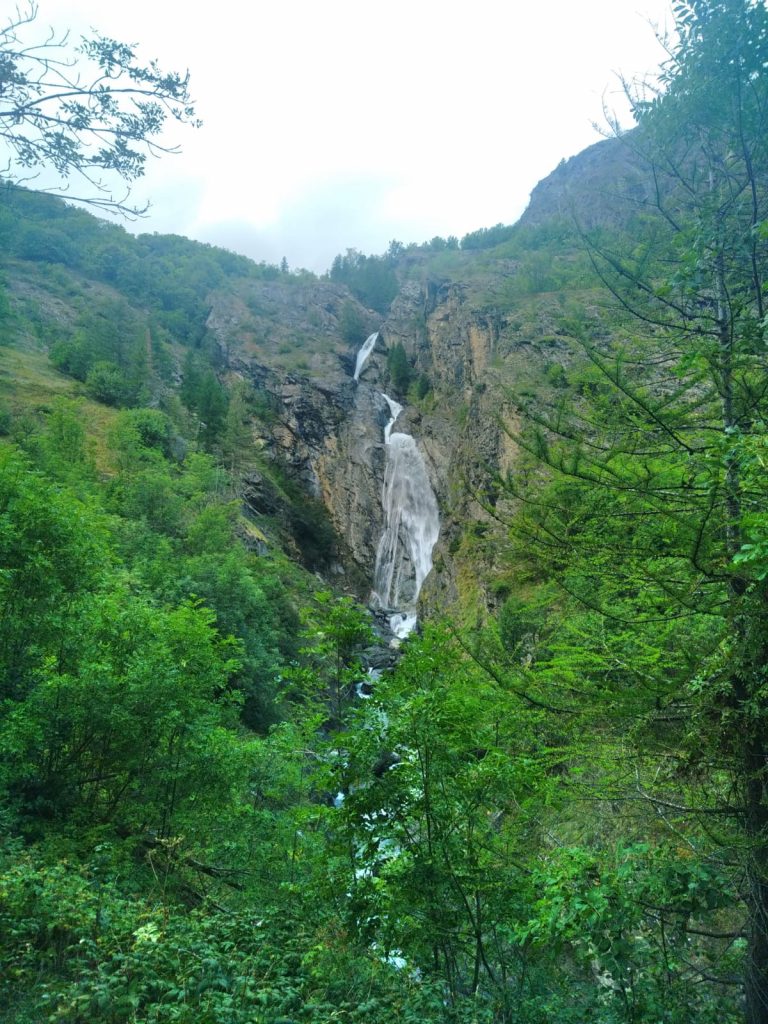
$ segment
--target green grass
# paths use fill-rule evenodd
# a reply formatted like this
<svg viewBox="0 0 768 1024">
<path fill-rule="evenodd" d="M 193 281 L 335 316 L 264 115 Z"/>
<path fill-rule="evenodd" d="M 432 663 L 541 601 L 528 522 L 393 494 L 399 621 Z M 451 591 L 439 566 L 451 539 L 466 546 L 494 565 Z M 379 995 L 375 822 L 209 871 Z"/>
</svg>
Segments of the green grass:
<svg viewBox="0 0 768 1024">
<path fill-rule="evenodd" d="M 118 410 L 93 401 L 82 394 L 82 384 L 58 372 L 50 363 L 46 353 L 26 348 L 0 348 L 0 403 L 10 410 L 13 419 L 24 416 L 43 417 L 49 412 L 55 399 L 63 397 L 80 401 L 97 468 L 101 472 L 112 472 L 111 458 L 107 449 L 107 436 L 114 423 Z"/>
</svg>

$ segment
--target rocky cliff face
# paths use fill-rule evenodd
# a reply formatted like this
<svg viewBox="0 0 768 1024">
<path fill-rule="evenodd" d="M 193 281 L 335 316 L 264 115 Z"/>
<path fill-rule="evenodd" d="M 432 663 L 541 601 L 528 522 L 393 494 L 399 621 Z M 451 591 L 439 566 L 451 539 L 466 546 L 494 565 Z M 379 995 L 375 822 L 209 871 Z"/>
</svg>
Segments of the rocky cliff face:
<svg viewBox="0 0 768 1024">
<path fill-rule="evenodd" d="M 504 321 L 468 303 L 461 285 L 434 281 L 405 284 L 380 328 L 380 337 L 358 381 L 352 380 L 355 346 L 338 346 L 334 360 L 325 359 L 322 373 L 283 372 L 279 366 L 266 365 L 247 344 L 232 344 L 234 317 L 216 309 L 209 321 L 209 330 L 218 337 L 224 326 L 231 340 L 220 339 L 229 374 L 248 380 L 272 394 L 277 412 L 275 422 L 262 440 L 266 450 L 310 496 L 323 502 L 337 535 L 336 581 L 364 599 L 371 587 L 378 543 L 383 529 L 382 488 L 385 462 L 384 429 L 389 413 L 381 392 L 388 391 L 405 405 L 397 428 L 412 434 L 420 445 L 441 510 L 442 531 L 435 553 L 436 570 L 424 592 L 430 603 L 451 603 L 457 596 L 457 572 L 452 552 L 465 519 L 484 515 L 470 490 L 483 485 L 489 472 L 501 466 L 505 436 L 497 421 L 498 401 L 487 386 Z M 387 353 L 395 342 L 402 343 L 414 368 L 428 377 L 433 389 L 425 401 L 410 405 L 406 396 L 393 394 L 387 371 Z M 273 498 L 264 495 L 263 482 L 246 483 L 246 502 L 280 515 Z"/>
<path fill-rule="evenodd" d="M 422 594 L 428 605 L 447 606 L 471 596 L 479 610 L 496 601 L 484 583 L 504 542 L 504 530 L 497 520 L 492 479 L 515 471 L 519 452 L 512 437 L 517 414 L 510 388 L 520 391 L 563 373 L 570 357 L 559 326 L 564 296 L 531 286 L 528 292 L 505 293 L 518 272 L 519 262 L 502 254 L 496 259 L 481 253 L 458 254 L 472 273 L 439 274 L 427 260 L 415 255 L 405 267 L 405 278 L 384 322 L 358 305 L 357 315 L 381 335 L 357 382 L 352 379 L 356 354 L 366 335 L 352 343 L 342 340 L 341 311 L 350 294 L 329 282 L 312 282 L 300 291 L 300 310 L 292 297 L 289 312 L 282 308 L 288 300 L 276 283 L 238 299 L 239 305 L 213 307 L 208 326 L 221 348 L 229 373 L 255 381 L 273 394 L 277 416 L 264 442 L 266 450 L 310 496 L 323 502 L 337 536 L 336 579 L 362 599 L 369 594 L 383 518 L 381 496 L 385 462 L 383 431 L 389 415 L 381 391 L 405 405 L 397 428 L 414 435 L 422 452 L 441 511 L 441 535 L 434 553 L 435 568 Z M 532 228 L 570 213 L 575 198 L 585 225 L 613 215 L 603 193 L 599 205 L 592 207 L 596 180 L 612 183 L 618 200 L 641 181 L 630 150 L 621 140 L 607 140 L 559 167 L 535 189 L 523 223 Z M 427 378 L 431 388 L 423 399 L 397 394 L 388 375 L 387 354 L 394 344 L 402 344 L 414 373 Z"/>
<path fill-rule="evenodd" d="M 584 231 L 606 226 L 624 226 L 637 209 L 637 205 L 652 198 L 648 186 L 648 177 L 643 171 L 643 161 L 635 148 L 635 132 L 628 132 L 621 136 L 606 138 L 560 164 L 553 172 L 536 185 L 531 194 L 529 205 L 520 219 L 521 225 L 531 227 L 543 225 L 555 218 L 571 219 L 575 215 Z"/>
<path fill-rule="evenodd" d="M 491 521 L 483 506 L 490 496 L 487 490 L 488 480 L 504 466 L 507 439 L 500 419 L 505 403 L 496 385 L 494 367 L 499 345 L 507 325 L 505 316 L 478 307 L 460 283 L 429 281 L 420 285 L 411 283 L 400 292 L 381 330 L 385 343 L 402 342 L 418 371 L 427 375 L 434 390 L 420 408 L 404 414 L 425 455 L 441 510 L 441 533 L 433 555 L 435 567 L 424 588 L 421 599 L 429 606 L 453 606 L 463 590 L 461 563 L 457 556 L 467 522 Z"/>
<path fill-rule="evenodd" d="M 299 323 L 280 327 L 286 332 L 283 342 L 270 341 L 268 332 L 255 334 L 252 322 L 237 319 L 242 310 L 231 299 L 214 305 L 207 324 L 210 336 L 219 347 L 229 379 L 243 379 L 271 395 L 275 415 L 272 424 L 259 440 L 263 450 L 309 498 L 322 501 L 337 536 L 335 556 L 325 569 L 333 572 L 336 582 L 364 599 L 372 583 L 376 549 L 382 526 L 381 489 L 384 462 L 383 433 L 388 408 L 368 379 L 356 383 L 352 378 L 356 350 L 340 338 L 337 317 L 341 298 L 350 303 L 349 295 L 329 284 L 316 283 Z M 286 517 L 289 510 L 265 490 L 264 481 L 245 482 L 245 500 L 255 512 Z M 324 323 L 324 328 L 312 336 L 312 324 Z M 286 369 L 300 364 L 302 370 Z"/>
</svg>

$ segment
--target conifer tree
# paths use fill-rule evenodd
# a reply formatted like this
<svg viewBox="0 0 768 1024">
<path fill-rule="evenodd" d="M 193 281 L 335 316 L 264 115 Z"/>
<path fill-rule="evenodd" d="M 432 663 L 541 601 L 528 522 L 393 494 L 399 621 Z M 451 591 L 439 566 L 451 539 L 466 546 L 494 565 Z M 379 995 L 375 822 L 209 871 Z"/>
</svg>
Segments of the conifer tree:
<svg viewBox="0 0 768 1024">
<path fill-rule="evenodd" d="M 755 466 L 765 464 L 768 405 L 764 350 L 768 201 L 768 12 L 749 0 L 680 0 L 674 7 L 678 35 L 663 71 L 660 93 L 631 92 L 639 127 L 624 139 L 644 173 L 645 193 L 634 222 L 641 241 L 630 246 L 586 238 L 594 268 L 633 327 L 628 341 L 596 344 L 585 319 L 567 324 L 590 369 L 582 372 L 581 393 L 571 404 L 531 418 L 523 446 L 553 471 L 546 491 L 525 495 L 528 511 L 520 521 L 537 561 L 589 615 L 593 631 L 576 642 L 608 656 L 598 673 L 594 657 L 582 656 L 583 688 L 603 711 L 630 718 L 665 767 L 656 777 L 667 789 L 636 784 L 649 806 L 673 819 L 678 830 L 715 826 L 724 861 L 737 865 L 732 883 L 746 909 L 745 1016 L 746 1024 L 766 1024 L 768 1016 L 768 705 L 764 682 L 768 655 L 767 488 Z"/>
<path fill-rule="evenodd" d="M 388 355 L 387 365 L 391 381 L 395 389 L 398 393 L 403 394 L 407 391 L 411 378 L 411 370 L 405 350 L 401 342 L 397 342 L 391 348 Z"/>
</svg>

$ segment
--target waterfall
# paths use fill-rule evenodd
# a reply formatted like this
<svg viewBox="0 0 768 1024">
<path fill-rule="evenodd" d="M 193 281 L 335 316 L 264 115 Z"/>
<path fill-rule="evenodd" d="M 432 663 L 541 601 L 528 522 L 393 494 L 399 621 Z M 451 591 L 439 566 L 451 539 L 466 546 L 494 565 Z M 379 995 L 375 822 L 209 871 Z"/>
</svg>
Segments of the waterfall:
<svg viewBox="0 0 768 1024">
<path fill-rule="evenodd" d="M 384 394 L 391 414 L 384 432 L 386 464 L 382 496 L 385 519 L 385 526 L 377 551 L 371 605 L 393 611 L 389 621 L 392 632 L 399 638 L 405 638 L 415 627 L 417 602 L 422 585 L 432 566 L 432 551 L 438 537 L 440 524 L 436 499 L 430 483 L 424 459 L 413 437 L 404 433 L 393 433 L 393 427 L 403 407 Z"/>
<path fill-rule="evenodd" d="M 404 407 L 384 393 L 379 393 L 389 408 L 389 416 L 384 429 L 385 467 L 382 497 L 384 528 L 377 549 L 370 606 L 387 611 L 389 628 L 397 639 L 390 642 L 394 647 L 416 627 L 418 598 L 424 581 L 432 568 L 432 551 L 438 538 L 440 526 L 437 501 L 429 479 L 425 461 L 414 438 L 408 434 L 394 431 L 395 424 Z M 378 823 L 387 821 L 389 811 L 381 809 L 363 815 L 369 838 L 365 844 L 359 844 L 356 851 L 364 865 L 354 871 L 356 879 L 372 878 L 383 864 L 396 861 L 403 851 L 394 839 L 380 833 Z M 366 341 L 358 354 L 354 377 L 356 381 L 379 336 L 374 333 Z M 361 680 L 356 689 L 359 698 L 368 698 L 382 670 L 370 668 L 366 680 Z M 390 949 L 381 959 L 399 971 L 407 968 L 409 964 L 399 949 Z M 386 733 L 389 720 L 384 710 L 377 706 L 369 718 L 370 724 Z M 391 760 L 382 770 L 389 770 L 401 761 L 399 753 L 390 753 Z M 333 798 L 334 807 L 341 808 L 346 794 L 340 790 Z M 419 979 L 418 968 L 410 972 L 414 979 Z"/>
<path fill-rule="evenodd" d="M 375 345 L 378 338 L 378 332 L 374 332 L 368 337 L 358 353 L 353 378 L 354 380 L 358 380 L 364 366 Z"/>
<path fill-rule="evenodd" d="M 424 459 L 413 436 L 392 431 L 403 407 L 387 395 L 380 393 L 388 405 L 390 414 L 384 430 L 386 460 L 382 496 L 385 525 L 377 549 L 370 606 L 389 612 L 389 627 L 398 640 L 407 637 L 416 626 L 418 597 L 424 581 L 432 568 L 432 551 L 438 537 L 440 527 L 438 506 L 429 478 Z M 354 379 L 358 379 L 379 337 L 376 331 L 368 337 L 357 354 Z"/>
</svg>

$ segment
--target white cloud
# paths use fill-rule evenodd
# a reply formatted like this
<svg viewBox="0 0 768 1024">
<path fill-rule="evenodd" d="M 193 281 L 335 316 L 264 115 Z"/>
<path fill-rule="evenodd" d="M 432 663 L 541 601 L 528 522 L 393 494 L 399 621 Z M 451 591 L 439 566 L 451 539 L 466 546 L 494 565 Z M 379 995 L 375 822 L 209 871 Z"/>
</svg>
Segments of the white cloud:
<svg viewBox="0 0 768 1024">
<path fill-rule="evenodd" d="M 216 11 L 176 0 L 135 0 L 129 5 L 82 0 L 42 0 L 38 24 L 71 27 L 75 36 L 93 26 L 115 37 L 140 44 L 140 53 L 174 69 L 189 67 L 204 128 L 176 134 L 184 153 L 152 164 L 138 192 L 153 200 L 153 217 L 141 229 L 177 232 L 235 247 L 258 259 L 287 257 L 290 263 L 322 269 L 346 246 L 381 252 L 392 237 L 420 241 L 435 234 L 457 234 L 519 216 L 532 186 L 560 160 L 597 140 L 591 122 L 601 119 L 604 91 L 616 90 L 615 69 L 629 76 L 653 69 L 663 55 L 646 20 L 665 18 L 665 0 L 542 0 L 480 0 L 454 7 L 432 0 L 392 0 L 386 5 L 347 0 L 277 2 L 262 0 Z"/>
</svg>

